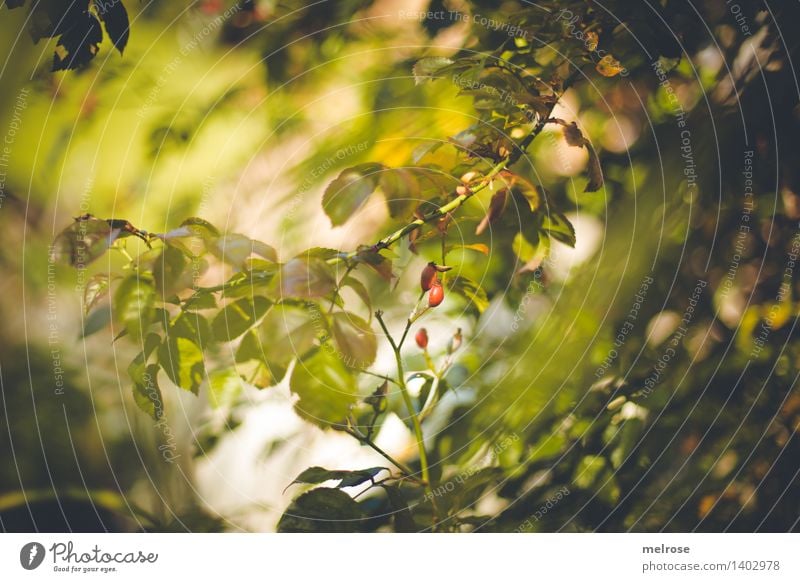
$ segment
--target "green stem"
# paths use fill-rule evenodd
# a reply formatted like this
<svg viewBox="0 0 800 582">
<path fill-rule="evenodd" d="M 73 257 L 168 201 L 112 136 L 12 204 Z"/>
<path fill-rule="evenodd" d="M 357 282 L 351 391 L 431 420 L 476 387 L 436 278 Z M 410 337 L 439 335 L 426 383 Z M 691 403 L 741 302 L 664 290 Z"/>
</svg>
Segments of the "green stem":
<svg viewBox="0 0 800 582">
<path fill-rule="evenodd" d="M 409 467 L 393 458 L 379 447 L 370 439 L 353 430 L 345 429 L 346 433 L 351 435 L 360 442 L 367 445 L 403 472 L 405 476 L 410 479 L 414 479 L 414 472 Z"/>
<path fill-rule="evenodd" d="M 482 179 L 480 183 L 461 194 L 448 203 L 425 215 L 405 225 L 393 233 L 385 237 L 379 241 L 373 246 L 373 250 L 378 251 L 389 247 L 396 242 L 427 223 L 445 216 L 461 207 L 470 197 L 486 188 L 497 174 L 504 170 L 510 161 L 506 159 L 495 165 Z M 359 251 L 354 251 L 346 255 L 351 258 L 357 255 Z"/>
<path fill-rule="evenodd" d="M 394 352 L 397 367 L 398 379 L 397 383 L 400 389 L 402 397 L 412 421 L 417 444 L 420 462 L 422 478 L 425 483 L 426 493 L 433 497 L 427 456 L 421 424 L 418 416 L 416 412 L 404 378 L 404 369 L 400 349 L 411 325 L 411 320 L 407 321 L 400 345 L 396 343 L 387 328 L 383 319 L 382 313 L 379 311 L 375 314 Z"/>
</svg>

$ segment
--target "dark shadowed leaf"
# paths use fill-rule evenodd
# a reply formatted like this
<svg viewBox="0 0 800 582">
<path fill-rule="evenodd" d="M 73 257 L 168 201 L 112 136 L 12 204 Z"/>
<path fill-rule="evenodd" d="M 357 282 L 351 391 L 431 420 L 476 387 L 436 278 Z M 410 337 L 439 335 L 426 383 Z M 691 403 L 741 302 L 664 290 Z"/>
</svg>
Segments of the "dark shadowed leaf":
<svg viewBox="0 0 800 582">
<path fill-rule="evenodd" d="M 128 42 L 130 31 L 127 11 L 121 0 L 94 0 L 94 2 L 97 13 L 104 24 L 106 32 L 117 50 L 122 54 Z"/>
<path fill-rule="evenodd" d="M 75 69 L 89 63 L 97 53 L 103 38 L 103 33 L 100 23 L 95 16 L 87 11 L 82 11 L 78 13 L 71 11 L 68 16 L 71 27 L 62 34 L 58 40 L 52 66 L 52 71 Z"/>
<path fill-rule="evenodd" d="M 413 516 L 399 487 L 390 485 L 384 485 L 383 487 L 386 492 L 389 505 L 391 510 L 396 533 L 411 533 L 419 531 L 414 521 Z"/>
<path fill-rule="evenodd" d="M 333 480 L 339 481 L 338 487 L 346 487 L 355 486 L 368 481 L 374 481 L 374 478 L 382 471 L 389 471 L 384 467 L 373 467 L 368 469 L 358 470 L 329 470 L 316 466 L 303 471 L 290 485 L 299 484 L 320 484 L 326 481 Z"/>
<path fill-rule="evenodd" d="M 277 528 L 278 532 L 357 532 L 361 528 L 365 515 L 358 503 L 345 493 L 337 489 L 325 488 L 317 488 L 302 495 L 293 501 L 284 513 L 280 520 Z"/>
<path fill-rule="evenodd" d="M 392 279 L 393 275 L 392 266 L 392 261 L 379 253 L 369 248 L 361 248 L 354 259 L 357 262 L 365 264 L 375 271 L 379 276 L 388 282 Z"/>
<path fill-rule="evenodd" d="M 589 154 L 588 171 L 589 181 L 584 190 L 586 192 L 594 192 L 600 189 L 604 183 L 604 179 L 601 165 L 597 154 L 592 145 L 587 142 L 586 147 Z"/>
<path fill-rule="evenodd" d="M 571 247 L 575 246 L 576 241 L 574 228 L 567 218 L 562 213 L 550 212 L 542 217 L 542 223 L 541 230 L 548 234 L 553 238 Z"/>
</svg>

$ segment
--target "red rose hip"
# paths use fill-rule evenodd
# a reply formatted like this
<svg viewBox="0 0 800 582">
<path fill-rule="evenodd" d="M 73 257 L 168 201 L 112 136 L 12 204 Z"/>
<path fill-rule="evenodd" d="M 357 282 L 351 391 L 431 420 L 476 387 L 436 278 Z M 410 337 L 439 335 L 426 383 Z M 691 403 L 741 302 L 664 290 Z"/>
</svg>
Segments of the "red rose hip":
<svg viewBox="0 0 800 582">
<path fill-rule="evenodd" d="M 440 282 L 435 281 L 431 287 L 429 291 L 428 302 L 429 307 L 435 307 L 442 303 L 444 296 L 444 290 Z"/>
<path fill-rule="evenodd" d="M 418 330 L 415 336 L 416 344 L 422 349 L 428 348 L 427 347 L 429 339 L 426 328 L 423 327 Z"/>
<path fill-rule="evenodd" d="M 425 292 L 429 291 L 434 284 L 438 280 L 438 276 L 436 267 L 434 263 L 428 263 L 421 273 L 420 283 L 422 291 Z"/>
</svg>

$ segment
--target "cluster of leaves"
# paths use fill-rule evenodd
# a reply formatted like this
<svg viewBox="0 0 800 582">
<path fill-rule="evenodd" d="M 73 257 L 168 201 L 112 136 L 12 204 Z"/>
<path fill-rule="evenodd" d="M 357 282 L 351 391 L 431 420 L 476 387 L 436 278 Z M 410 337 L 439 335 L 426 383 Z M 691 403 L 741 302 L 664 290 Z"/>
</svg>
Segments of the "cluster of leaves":
<svg viewBox="0 0 800 582">
<path fill-rule="evenodd" d="M 491 193 L 487 210 L 474 227 L 476 238 L 502 219 L 511 201 L 522 213 L 519 229 L 506 241 L 526 273 L 539 270 L 554 241 L 574 246 L 576 233 L 565 216 L 555 208 L 547 193 L 511 167 L 548 124 L 562 125 L 567 144 L 590 151 L 588 193 L 603 187 L 598 155 L 576 124 L 551 117 L 555 104 L 578 75 L 567 60 L 552 60 L 520 38 L 511 46 L 480 56 L 422 58 L 412 69 L 418 85 L 439 77 L 450 77 L 464 95 L 472 97 L 479 121 L 448 140 L 416 150 L 407 166 L 390 168 L 381 163 L 364 163 L 344 170 L 328 185 L 321 204 L 335 227 L 346 223 L 379 192 L 399 228 L 373 244 L 346 251 L 314 247 L 282 261 L 271 246 L 240 234 L 224 233 L 202 218 L 189 218 L 173 231 L 156 234 L 138 229 L 125 220 L 80 216 L 55 239 L 55 258 L 81 269 L 111 249 L 119 252 L 129 261 L 119 273 L 95 273 L 85 286 L 86 336 L 111 322 L 141 349 L 129 366 L 135 404 L 157 421 L 165 411 L 159 376 L 196 395 L 205 384 L 212 407 L 234 407 L 245 384 L 266 389 L 287 377 L 298 415 L 322 428 L 341 430 L 381 453 L 394 467 L 345 472 L 312 467 L 295 482 L 317 485 L 336 479 L 338 487 L 319 487 L 299 497 L 281 522 L 282 531 L 318 529 L 320 519 L 328 520 L 328 527 L 366 529 L 380 525 L 375 515 L 393 515 L 395 529 L 418 529 L 432 526 L 474 502 L 470 492 L 493 477 L 492 469 L 471 478 L 465 491 L 443 505 L 421 504 L 412 513 L 407 504 L 409 484 L 414 495 L 432 491 L 436 477 L 429 476 L 420 424 L 448 386 L 446 376 L 462 338 L 457 331 L 438 366 L 427 352 L 427 340 L 417 342 L 426 357 L 423 369 L 406 371 L 401 353 L 409 328 L 429 309 L 422 300 L 412 309 L 401 339 L 393 339 L 371 301 L 369 272 L 388 282 L 394 278 L 392 246 L 405 238 L 412 253 L 439 255 L 442 279 L 448 291 L 481 313 L 488 305 L 487 291 L 463 274 L 449 275 L 448 255 L 456 248 L 490 254 L 485 242 L 452 244 L 447 236 L 453 227 L 474 218 L 459 215 L 460 208 L 484 190 Z M 379 451 L 372 440 L 382 414 L 404 404 L 409 425 L 416 431 L 420 456 L 419 472 Z M 375 390 L 371 368 L 379 345 L 372 318 L 377 319 L 398 359 L 397 377 L 385 377 Z M 339 488 L 363 485 L 384 490 L 388 509 L 369 509 Z M 344 287 L 353 290 L 369 315 L 362 318 L 341 298 Z M 442 147 L 452 148 L 457 162 L 444 168 L 435 154 Z M 409 397 L 405 383 L 419 377 L 425 384 L 416 400 Z M 128 253 L 128 241 L 139 238 L 146 247 L 135 258 Z M 597 65 L 601 76 L 620 72 Z M 226 273 L 219 281 L 208 282 L 212 272 Z M 403 399 L 393 399 L 389 385 L 397 387 Z M 540 26 L 562 26 L 552 18 Z M 383 469 L 390 472 L 383 480 L 375 478 Z"/>
<path fill-rule="evenodd" d="M 35 43 L 44 38 L 58 38 L 52 65 L 52 71 L 71 70 L 85 66 L 96 56 L 103 38 L 103 28 L 116 49 L 122 54 L 128 42 L 130 31 L 128 14 L 122 0 L 86 0 L 80 1 L 45 0 L 32 3 L 31 7 L 29 31 Z M 11 9 L 22 7 L 26 0 L 5 0 L 5 6 Z"/>
</svg>

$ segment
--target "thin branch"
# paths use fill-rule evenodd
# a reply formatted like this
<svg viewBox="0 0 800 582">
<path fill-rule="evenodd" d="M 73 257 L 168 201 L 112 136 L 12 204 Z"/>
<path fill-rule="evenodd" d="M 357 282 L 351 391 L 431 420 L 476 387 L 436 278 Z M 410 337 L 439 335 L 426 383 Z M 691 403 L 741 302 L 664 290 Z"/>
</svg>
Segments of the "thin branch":
<svg viewBox="0 0 800 582">
<path fill-rule="evenodd" d="M 354 430 L 348 429 L 344 429 L 342 430 L 363 444 L 367 445 L 399 469 L 400 469 L 407 478 L 416 482 L 424 484 L 422 480 L 414 476 L 415 472 L 403 463 L 395 459 L 378 446 L 370 439 Z"/>
</svg>

